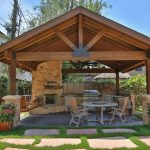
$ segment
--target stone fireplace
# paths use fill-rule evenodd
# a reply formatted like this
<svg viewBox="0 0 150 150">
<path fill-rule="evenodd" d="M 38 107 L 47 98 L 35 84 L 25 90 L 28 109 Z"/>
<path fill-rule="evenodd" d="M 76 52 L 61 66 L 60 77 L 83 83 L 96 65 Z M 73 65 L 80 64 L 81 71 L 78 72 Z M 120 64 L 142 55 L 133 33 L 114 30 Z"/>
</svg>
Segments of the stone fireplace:
<svg viewBox="0 0 150 150">
<path fill-rule="evenodd" d="M 48 103 L 49 105 L 52 104 L 56 104 L 56 103 L 58 96 L 57 94 L 45 94 L 44 97 L 44 102 L 47 106 Z"/>
<path fill-rule="evenodd" d="M 30 111 L 30 114 L 46 114 L 58 112 L 65 111 L 65 106 L 64 99 L 60 96 L 62 96 L 62 75 L 61 71 L 62 67 L 62 62 L 60 61 L 50 61 L 39 64 L 37 67 L 37 70 L 32 72 L 32 96 L 42 96 L 44 101 L 44 106 L 41 106 L 34 109 Z M 45 86 L 45 85 L 50 82 L 57 82 L 57 86 L 48 86 L 50 87 Z"/>
</svg>

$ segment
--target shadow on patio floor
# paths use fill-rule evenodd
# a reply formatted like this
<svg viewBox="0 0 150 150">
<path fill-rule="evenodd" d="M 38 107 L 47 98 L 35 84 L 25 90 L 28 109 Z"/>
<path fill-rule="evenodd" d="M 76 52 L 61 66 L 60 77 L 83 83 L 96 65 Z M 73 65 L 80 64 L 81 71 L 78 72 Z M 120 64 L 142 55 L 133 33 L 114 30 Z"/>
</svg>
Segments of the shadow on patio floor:
<svg viewBox="0 0 150 150">
<path fill-rule="evenodd" d="M 44 127 L 45 126 L 68 126 L 69 120 L 70 122 L 71 117 L 69 113 L 54 113 L 56 114 L 40 115 L 31 115 L 25 118 L 20 121 L 20 126 L 26 126 L 28 127 L 37 126 L 41 127 L 40 126 Z M 128 116 L 127 118 L 127 122 L 124 124 L 122 124 L 118 117 L 111 125 L 108 123 L 110 122 L 103 122 L 105 123 L 104 125 L 100 124 L 97 122 L 90 122 L 89 125 L 85 123 L 80 126 L 114 126 L 121 126 L 138 125 L 143 125 L 143 121 L 134 116 Z M 95 114 L 93 113 L 89 116 L 89 120 L 95 119 Z M 108 115 L 103 118 L 111 118 Z"/>
</svg>

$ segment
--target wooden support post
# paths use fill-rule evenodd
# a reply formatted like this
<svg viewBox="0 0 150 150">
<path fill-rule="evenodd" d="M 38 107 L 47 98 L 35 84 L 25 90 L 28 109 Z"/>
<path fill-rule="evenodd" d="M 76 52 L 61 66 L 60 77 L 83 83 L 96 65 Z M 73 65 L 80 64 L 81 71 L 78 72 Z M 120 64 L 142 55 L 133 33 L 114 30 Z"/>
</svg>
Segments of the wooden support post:
<svg viewBox="0 0 150 150">
<path fill-rule="evenodd" d="M 147 94 L 150 94 L 150 59 L 147 59 L 146 62 L 146 75 L 147 89 Z"/>
<path fill-rule="evenodd" d="M 12 95 L 16 95 L 16 61 L 13 59 L 10 64 L 9 67 L 9 94 Z"/>
<path fill-rule="evenodd" d="M 119 71 L 116 71 L 116 94 L 119 95 L 120 91 L 119 76 Z"/>
</svg>

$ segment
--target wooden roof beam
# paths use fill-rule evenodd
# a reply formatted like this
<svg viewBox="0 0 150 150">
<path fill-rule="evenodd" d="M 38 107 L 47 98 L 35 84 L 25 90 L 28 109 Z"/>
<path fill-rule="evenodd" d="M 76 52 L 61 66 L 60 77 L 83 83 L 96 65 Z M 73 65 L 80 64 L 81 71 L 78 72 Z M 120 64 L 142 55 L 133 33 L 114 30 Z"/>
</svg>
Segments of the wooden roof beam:
<svg viewBox="0 0 150 150">
<path fill-rule="evenodd" d="M 73 73 L 115 73 L 116 72 L 115 69 L 109 68 L 100 68 L 98 69 L 62 69 L 62 73 L 66 74 Z"/>
<path fill-rule="evenodd" d="M 146 51 L 100 51 L 98 52 L 89 52 L 89 56 L 87 57 L 74 57 L 72 54 L 72 52 L 24 52 L 16 53 L 16 60 L 19 61 L 40 61 L 57 60 L 91 60 L 97 60 L 106 61 L 110 60 L 114 61 L 127 60 L 143 60 L 147 59 L 145 52 Z"/>
<path fill-rule="evenodd" d="M 129 67 L 123 68 L 125 69 L 120 70 L 120 72 L 125 73 L 135 69 L 139 67 L 141 67 L 145 65 L 145 61 L 143 61 L 141 62 L 136 64 Z"/>
<path fill-rule="evenodd" d="M 36 70 L 37 65 L 31 62 L 17 62 L 19 61 L 16 62 L 18 67 L 21 68 L 22 68 L 21 66 L 23 66 L 23 68 L 28 68 L 30 69 L 28 70 Z M 8 50 L 5 50 L 4 53 L 4 58 L 9 61 L 13 60 L 15 58 L 16 60 L 16 54 Z"/>
</svg>

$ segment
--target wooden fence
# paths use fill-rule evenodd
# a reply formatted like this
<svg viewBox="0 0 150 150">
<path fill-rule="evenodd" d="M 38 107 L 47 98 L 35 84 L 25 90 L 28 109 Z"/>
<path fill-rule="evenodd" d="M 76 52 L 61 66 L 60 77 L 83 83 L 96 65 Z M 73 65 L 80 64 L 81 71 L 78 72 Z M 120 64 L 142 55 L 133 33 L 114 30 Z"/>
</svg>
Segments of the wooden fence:
<svg viewBox="0 0 150 150">
<path fill-rule="evenodd" d="M 68 82 L 70 83 L 63 83 L 63 93 L 83 93 L 83 90 L 97 90 L 101 93 L 108 92 L 106 93 L 111 93 L 113 92 L 114 94 L 115 90 L 115 84 L 113 83 L 104 83 L 106 84 L 98 83 L 89 82 L 79 83 L 72 83 Z"/>
</svg>

